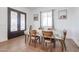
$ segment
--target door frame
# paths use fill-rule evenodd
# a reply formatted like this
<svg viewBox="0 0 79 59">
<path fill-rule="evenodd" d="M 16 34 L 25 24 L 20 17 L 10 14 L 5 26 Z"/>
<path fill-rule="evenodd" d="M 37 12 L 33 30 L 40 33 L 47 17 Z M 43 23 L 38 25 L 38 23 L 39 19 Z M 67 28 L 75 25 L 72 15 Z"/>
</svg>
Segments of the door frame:
<svg viewBox="0 0 79 59">
<path fill-rule="evenodd" d="M 7 28 L 8 26 L 7 30 L 7 34 L 8 40 L 10 39 L 9 36 L 10 31 L 10 27 L 11 21 L 10 23 L 11 19 L 10 21 L 11 18 L 10 13 L 11 11 L 18 12 L 18 16 L 17 16 L 19 19 L 19 24 L 20 24 L 21 18 L 20 19 L 20 14 L 24 14 L 25 16 L 25 30 L 22 30 L 18 29 L 18 31 L 20 31 L 24 32 L 26 29 L 26 25 L 27 27 L 26 22 L 26 15 L 27 17 L 26 13 L 15 9 L 8 7 L 8 18 L 7 25 L 8 23 Z M 18 24 L 18 28 L 20 28 L 20 25 L 19 26 Z M 24 34 L 23 33 L 23 35 L 24 35 Z M 16 37 L 17 37 L 17 36 L 16 35 Z"/>
</svg>

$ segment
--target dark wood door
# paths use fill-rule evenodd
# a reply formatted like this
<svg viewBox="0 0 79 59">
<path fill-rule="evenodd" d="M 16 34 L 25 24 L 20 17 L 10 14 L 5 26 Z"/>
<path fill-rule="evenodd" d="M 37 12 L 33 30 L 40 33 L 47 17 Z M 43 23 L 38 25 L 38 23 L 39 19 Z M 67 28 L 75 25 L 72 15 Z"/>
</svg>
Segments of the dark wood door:
<svg viewBox="0 0 79 59">
<path fill-rule="evenodd" d="M 8 8 L 8 39 L 14 38 L 21 35 L 24 35 L 24 31 L 26 28 L 26 13 L 20 11 L 10 8 Z"/>
</svg>

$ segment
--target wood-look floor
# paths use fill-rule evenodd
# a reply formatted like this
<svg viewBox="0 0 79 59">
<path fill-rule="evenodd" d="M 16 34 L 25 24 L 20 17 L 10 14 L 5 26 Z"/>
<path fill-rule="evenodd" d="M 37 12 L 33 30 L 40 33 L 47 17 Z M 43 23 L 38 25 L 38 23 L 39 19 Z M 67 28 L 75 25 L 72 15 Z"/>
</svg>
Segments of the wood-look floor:
<svg viewBox="0 0 79 59">
<path fill-rule="evenodd" d="M 27 44 L 25 44 L 25 37 L 23 36 L 19 36 L 21 37 L 17 37 L 13 39 L 3 42 L 0 43 L 0 52 L 47 52 L 49 50 L 46 48 L 41 48 L 41 45 L 39 44 L 38 43 L 35 49 L 34 47 L 31 43 L 30 47 L 27 42 Z M 77 47 L 77 46 L 71 39 L 67 39 L 66 42 L 67 49 L 66 52 L 79 52 L 79 47 Z M 52 51 L 55 52 L 61 52 L 61 46 L 59 42 L 57 40 L 56 44 L 56 48 L 52 48 Z"/>
</svg>

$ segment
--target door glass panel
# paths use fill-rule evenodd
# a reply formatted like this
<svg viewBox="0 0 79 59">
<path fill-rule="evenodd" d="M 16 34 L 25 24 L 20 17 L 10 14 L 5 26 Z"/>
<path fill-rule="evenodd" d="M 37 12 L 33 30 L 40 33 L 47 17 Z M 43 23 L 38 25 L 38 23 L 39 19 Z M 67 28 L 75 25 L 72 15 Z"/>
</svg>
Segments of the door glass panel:
<svg viewBox="0 0 79 59">
<path fill-rule="evenodd" d="M 11 11 L 11 25 L 10 30 L 11 32 L 19 30 L 16 28 L 18 28 L 17 25 L 17 12 Z"/>
<path fill-rule="evenodd" d="M 21 20 L 20 23 L 21 21 L 20 26 L 20 30 L 25 30 L 25 14 L 20 14 L 21 18 Z"/>
</svg>

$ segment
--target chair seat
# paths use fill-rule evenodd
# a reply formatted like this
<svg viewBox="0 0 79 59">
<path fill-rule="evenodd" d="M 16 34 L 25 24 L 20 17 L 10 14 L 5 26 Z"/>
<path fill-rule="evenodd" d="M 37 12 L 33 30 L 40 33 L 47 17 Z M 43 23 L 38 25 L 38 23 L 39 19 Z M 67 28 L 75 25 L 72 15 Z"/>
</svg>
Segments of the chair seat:
<svg viewBox="0 0 79 59">
<path fill-rule="evenodd" d="M 45 42 L 50 43 L 52 41 L 48 40 L 45 40 Z"/>
<path fill-rule="evenodd" d="M 45 38 L 49 38 L 51 37 L 45 36 L 43 37 Z"/>
<path fill-rule="evenodd" d="M 61 37 L 55 37 L 56 40 L 63 40 L 63 38 Z"/>
<path fill-rule="evenodd" d="M 32 40 L 35 40 L 35 37 L 31 37 Z"/>
</svg>

